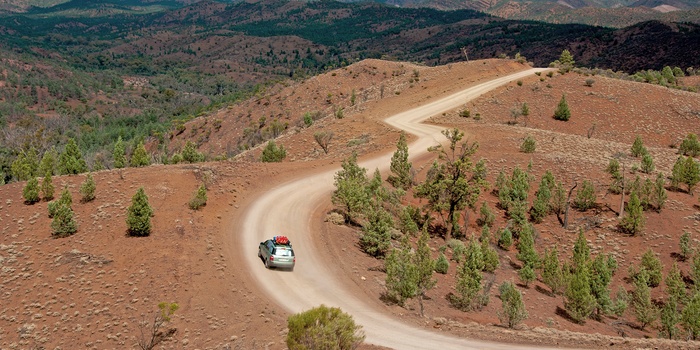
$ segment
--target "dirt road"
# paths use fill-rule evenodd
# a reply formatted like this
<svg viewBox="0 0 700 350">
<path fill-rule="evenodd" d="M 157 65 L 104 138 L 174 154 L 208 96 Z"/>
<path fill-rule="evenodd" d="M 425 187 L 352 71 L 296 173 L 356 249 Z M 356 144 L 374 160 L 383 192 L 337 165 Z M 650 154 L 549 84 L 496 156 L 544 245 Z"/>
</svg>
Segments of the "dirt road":
<svg viewBox="0 0 700 350">
<path fill-rule="evenodd" d="M 376 310 L 370 305 L 344 289 L 341 276 L 334 275 L 327 266 L 333 262 L 322 261 L 312 248 L 315 244 L 311 236 L 302 234 L 310 231 L 312 214 L 323 200 L 328 198 L 334 187 L 334 175 L 338 168 L 298 179 L 272 187 L 244 209 L 243 222 L 237 234 L 240 241 L 238 246 L 250 273 L 257 281 L 260 288 L 281 307 L 292 313 L 297 313 L 322 304 L 338 307 L 353 316 L 356 321 L 363 326 L 368 343 L 399 349 L 529 349 L 542 348 L 483 342 L 443 335 L 405 324 Z M 530 69 L 474 86 L 425 105 L 397 114 L 386 119 L 387 124 L 417 136 L 417 140 L 409 145 L 409 153 L 412 158 L 427 151 L 428 147 L 444 140 L 439 127 L 420 123 L 428 118 L 463 105 L 469 100 L 508 82 L 527 76 L 546 69 Z M 295 271 L 267 271 L 255 253 L 259 242 L 281 233 L 288 235 L 293 243 L 297 258 Z M 371 170 L 378 168 L 383 172 L 388 169 L 393 150 L 389 150 L 384 155 L 361 162 L 361 166 Z"/>
</svg>

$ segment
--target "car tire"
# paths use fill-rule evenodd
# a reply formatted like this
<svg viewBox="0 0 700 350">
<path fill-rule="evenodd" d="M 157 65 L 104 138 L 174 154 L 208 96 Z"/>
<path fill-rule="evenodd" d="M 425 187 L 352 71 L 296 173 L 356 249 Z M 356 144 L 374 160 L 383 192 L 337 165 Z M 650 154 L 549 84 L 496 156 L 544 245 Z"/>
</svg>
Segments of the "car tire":
<svg viewBox="0 0 700 350">
<path fill-rule="evenodd" d="M 265 259 L 265 267 L 268 269 L 270 269 L 269 258 L 267 259 Z"/>
<path fill-rule="evenodd" d="M 260 249 L 259 249 L 257 254 L 259 258 L 262 258 L 262 255 Z"/>
</svg>

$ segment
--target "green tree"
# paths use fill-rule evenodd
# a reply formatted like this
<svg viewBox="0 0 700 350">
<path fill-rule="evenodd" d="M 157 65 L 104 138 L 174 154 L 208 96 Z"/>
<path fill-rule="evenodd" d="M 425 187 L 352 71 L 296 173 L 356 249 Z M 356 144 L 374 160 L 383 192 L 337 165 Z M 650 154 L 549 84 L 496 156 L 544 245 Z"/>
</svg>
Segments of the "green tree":
<svg viewBox="0 0 700 350">
<path fill-rule="evenodd" d="M 478 149 L 478 143 L 469 144 L 462 143 L 459 151 L 457 147 L 465 134 L 456 128 L 451 130 L 443 130 L 443 135 L 450 141 L 449 151 L 440 145 L 430 149 L 438 153 L 440 162 L 436 161 L 428 172 L 426 181 L 416 187 L 415 195 L 419 198 L 425 198 L 428 202 L 426 207 L 430 212 L 441 213 L 446 212 L 447 229 L 446 239 L 460 232 L 459 225 L 459 214 L 465 208 L 474 208 L 481 190 L 486 184 L 476 167 L 471 161 L 471 157 Z"/>
<path fill-rule="evenodd" d="M 120 135 L 114 146 L 112 155 L 113 157 L 114 167 L 118 169 L 127 166 L 127 162 L 125 146 Z"/>
<path fill-rule="evenodd" d="M 391 215 L 383 207 L 374 205 L 372 210 L 368 213 L 367 224 L 362 227 L 363 234 L 361 235 L 359 243 L 361 249 L 373 257 L 383 257 L 390 247 L 391 234 L 391 230 L 393 227 L 393 221 Z"/>
<path fill-rule="evenodd" d="M 575 62 L 573 56 L 570 52 L 571 51 L 564 49 L 566 50 L 563 50 L 557 62 L 559 63 L 560 67 L 560 71 L 567 72 L 574 68 Z"/>
<path fill-rule="evenodd" d="M 39 174 L 45 174 L 49 173 L 52 176 L 56 174 L 57 172 L 59 155 L 55 147 L 51 147 L 49 150 L 45 151 L 42 157 L 41 161 L 39 165 Z"/>
<path fill-rule="evenodd" d="M 83 157 L 81 152 L 73 138 L 70 138 L 67 143 L 63 152 L 60 154 L 58 167 L 61 174 L 65 175 L 76 174 L 87 172 L 87 165 Z"/>
<path fill-rule="evenodd" d="M 662 280 L 662 274 L 663 266 L 660 260 L 655 253 L 651 248 L 648 248 L 642 256 L 640 265 L 642 270 L 646 271 L 647 279 L 650 287 L 658 287 Z"/>
<path fill-rule="evenodd" d="M 550 184 L 549 180 L 543 176 L 538 189 L 535 194 L 535 199 L 532 206 L 530 210 L 530 214 L 532 218 L 535 223 L 541 223 L 544 217 L 551 212 L 550 203 L 552 197 L 550 189 L 552 184 Z"/>
<path fill-rule="evenodd" d="M 507 228 L 502 228 L 498 231 L 499 235 L 498 242 L 498 246 L 504 250 L 508 250 L 512 244 L 513 242 L 513 237 L 511 231 Z"/>
<path fill-rule="evenodd" d="M 437 272 L 441 274 L 447 274 L 450 265 L 448 260 L 444 253 L 440 253 L 440 254 L 438 258 L 435 263 L 435 272 Z"/>
<path fill-rule="evenodd" d="M 206 205 L 207 201 L 207 190 L 205 184 L 201 184 L 198 188 L 193 197 L 188 203 L 188 207 L 193 210 L 197 210 L 202 207 Z"/>
<path fill-rule="evenodd" d="M 595 188 L 592 182 L 588 180 L 584 180 L 581 187 L 577 190 L 577 194 L 574 200 L 574 205 L 578 210 L 585 211 L 592 208 L 596 206 L 596 193 Z"/>
<path fill-rule="evenodd" d="M 481 289 L 482 274 L 483 266 L 483 258 L 480 247 L 474 240 L 468 246 L 465 252 L 464 260 L 462 264 L 458 269 L 456 280 L 456 293 L 451 293 L 448 297 L 450 303 L 456 308 L 463 311 L 469 311 L 478 307 L 478 294 Z"/>
<path fill-rule="evenodd" d="M 685 184 L 687 187 L 687 192 L 691 194 L 693 189 L 700 180 L 700 165 L 691 157 L 687 157 L 679 156 L 672 169 L 671 182 L 671 186 L 679 190 L 681 184 Z"/>
<path fill-rule="evenodd" d="M 517 246 L 518 252 L 516 258 L 522 262 L 523 266 L 528 265 L 534 270 L 539 264 L 539 257 L 537 251 L 535 250 L 534 233 L 534 228 L 531 224 L 527 224 L 523 230 L 520 233 Z"/>
<path fill-rule="evenodd" d="M 365 337 L 361 326 L 356 324 L 353 319 L 349 314 L 343 312 L 340 308 L 328 307 L 321 305 L 320 306 L 301 313 L 295 314 L 289 317 L 287 326 L 288 330 L 286 342 L 287 347 L 291 350 L 331 349 L 346 350 L 355 349 L 364 341 Z"/>
<path fill-rule="evenodd" d="M 665 280 L 667 294 L 672 298 L 678 303 L 682 305 L 686 303 L 688 298 L 686 292 L 686 286 L 677 263 L 675 261 Z"/>
<path fill-rule="evenodd" d="M 590 248 L 584 234 L 583 229 L 580 229 L 578 234 L 577 239 L 574 244 L 573 259 L 573 267 L 575 271 L 577 271 L 585 268 L 587 269 L 591 261 L 590 256 Z"/>
<path fill-rule="evenodd" d="M 512 282 L 506 281 L 499 288 L 500 298 L 502 302 L 502 306 L 501 310 L 498 314 L 500 322 L 509 328 L 514 328 L 524 320 L 528 318 L 528 314 L 523 301 L 521 292 L 517 290 L 515 286 Z"/>
<path fill-rule="evenodd" d="M 25 201 L 25 204 L 34 204 L 40 200 L 39 191 L 39 186 L 38 181 L 36 177 L 31 177 L 27 182 L 23 190 L 23 197 Z"/>
<path fill-rule="evenodd" d="M 659 336 L 670 339 L 676 339 L 679 333 L 679 330 L 677 326 L 681 319 L 681 315 L 678 311 L 678 304 L 674 297 L 669 297 L 660 312 L 660 319 L 661 327 Z"/>
<path fill-rule="evenodd" d="M 47 171 L 44 176 L 41 185 L 41 193 L 44 200 L 49 201 L 53 199 L 54 199 L 55 189 L 55 188 L 52 182 L 52 176 L 50 172 L 51 171 Z"/>
<path fill-rule="evenodd" d="M 693 258 L 692 261 L 690 274 L 693 281 L 696 292 L 700 290 L 700 253 L 696 253 Z"/>
<path fill-rule="evenodd" d="M 554 115 L 554 119 L 562 121 L 567 121 L 569 120 L 571 116 L 571 112 L 567 103 L 565 95 L 562 95 L 562 96 L 555 110 Z"/>
<path fill-rule="evenodd" d="M 73 215 L 73 211 L 70 205 L 65 202 L 61 202 L 59 201 L 51 223 L 52 233 L 53 238 L 60 238 L 69 236 L 77 232 L 77 224 L 74 219 Z"/>
<path fill-rule="evenodd" d="M 608 165 L 606 171 L 611 177 L 612 181 L 608 189 L 609 192 L 615 194 L 620 194 L 622 191 L 624 178 L 621 171 L 620 166 L 619 160 L 616 158 L 611 158 Z"/>
<path fill-rule="evenodd" d="M 649 174 L 653 172 L 655 168 L 653 161 L 653 159 L 650 154 L 647 153 L 642 156 L 641 167 L 642 172 Z"/>
<path fill-rule="evenodd" d="M 197 151 L 196 144 L 190 141 L 187 141 L 184 146 L 181 153 L 183 160 L 188 163 L 192 163 L 203 162 L 205 159 L 205 155 Z M 286 157 L 286 151 L 285 154 Z"/>
<path fill-rule="evenodd" d="M 566 281 L 564 273 L 562 269 L 558 254 L 558 251 L 555 245 L 551 250 L 545 250 L 543 262 L 542 280 L 551 290 L 553 294 L 562 294 L 566 286 Z"/>
<path fill-rule="evenodd" d="M 478 225 L 491 227 L 493 224 L 495 219 L 495 215 L 491 210 L 486 202 L 484 202 L 486 201 L 482 202 L 482 206 L 480 208 L 480 216 L 477 222 Z"/>
<path fill-rule="evenodd" d="M 403 306 L 406 300 L 415 297 L 418 292 L 417 280 L 418 278 L 418 268 L 414 263 L 412 248 L 406 236 L 402 241 L 400 249 L 393 248 L 385 260 L 385 266 L 386 274 L 385 283 L 387 290 L 386 297 L 399 305 Z"/>
<path fill-rule="evenodd" d="M 657 212 L 660 212 L 663 208 L 668 197 L 667 192 L 665 186 L 665 179 L 663 174 L 658 173 L 655 181 L 652 188 L 650 200 L 651 205 L 656 208 Z"/>
<path fill-rule="evenodd" d="M 72 204 L 72 196 L 68 188 L 64 187 L 58 200 L 49 202 L 47 206 L 49 214 L 49 218 L 53 218 L 58 209 L 59 205 L 66 205 L 71 208 Z"/>
<path fill-rule="evenodd" d="M 588 267 L 582 267 L 577 269 L 568 280 L 568 285 L 564 295 L 565 298 L 564 305 L 570 317 L 576 322 L 581 323 L 592 314 L 595 308 L 596 304 L 595 296 L 591 293 L 590 286 L 590 273 Z"/>
<path fill-rule="evenodd" d="M 536 140 L 532 137 L 533 136 L 527 135 L 523 141 L 520 146 L 520 152 L 527 153 L 534 153 L 536 149 Z"/>
<path fill-rule="evenodd" d="M 612 301 L 611 310 L 617 317 L 621 317 L 628 308 L 629 296 L 627 292 L 623 286 L 619 286 L 615 299 Z"/>
<path fill-rule="evenodd" d="M 490 230 L 488 226 L 482 226 L 482 233 L 480 238 L 481 248 L 482 253 L 484 262 L 484 271 L 489 272 L 494 272 L 500 265 L 498 253 L 491 247 L 490 243 L 491 239 Z"/>
<path fill-rule="evenodd" d="M 610 263 L 610 256 L 606 257 L 600 254 L 591 262 L 590 275 L 590 280 L 591 294 L 595 297 L 596 303 L 595 311 L 598 319 L 601 319 L 603 314 L 609 314 L 612 304 L 609 286 L 612 280 L 614 270 Z"/>
<path fill-rule="evenodd" d="M 139 143 L 132 153 L 130 161 L 130 167 L 142 167 L 147 166 L 151 164 L 150 157 L 145 148 L 143 142 L 139 142 Z"/>
<path fill-rule="evenodd" d="M 387 179 L 394 187 L 406 190 L 410 188 L 412 184 L 412 165 L 408 160 L 409 155 L 408 152 L 408 147 L 405 132 L 402 131 L 396 145 L 397 149 L 394 153 L 391 159 L 390 168 L 392 174 Z"/>
<path fill-rule="evenodd" d="M 420 307 L 420 314 L 422 318 L 424 315 L 424 308 L 423 301 L 426 297 L 426 292 L 435 287 L 437 283 L 437 280 L 433 278 L 435 267 L 435 262 L 431 256 L 431 250 L 429 244 L 429 235 L 426 229 L 424 229 L 417 243 L 416 252 L 414 256 L 414 265 L 416 266 L 417 276 L 416 281 L 417 291 L 417 295 Z"/>
<path fill-rule="evenodd" d="M 620 222 L 619 226 L 622 231 L 631 235 L 638 235 L 636 234 L 641 233 L 644 228 L 645 224 L 645 219 L 642 206 L 638 196 L 636 192 L 632 192 L 628 203 L 625 209 L 627 215 L 624 216 Z"/>
<path fill-rule="evenodd" d="M 681 323 L 686 331 L 689 338 L 693 340 L 697 340 L 700 336 L 700 291 L 696 291 L 692 298 L 682 311 L 681 319 Z"/>
<path fill-rule="evenodd" d="M 140 187 L 132 198 L 132 203 L 127 209 L 127 215 L 126 222 L 128 230 L 128 234 L 131 236 L 149 236 L 151 232 L 151 216 L 153 216 L 154 212 L 148 201 L 148 198 L 143 187 Z"/>
<path fill-rule="evenodd" d="M 81 185 L 79 191 L 82 196 L 81 201 L 85 203 L 94 200 L 96 197 L 95 193 L 96 189 L 96 184 L 94 179 L 91 173 L 89 173 L 84 181 Z"/>
<path fill-rule="evenodd" d="M 637 135 L 632 145 L 631 151 L 631 155 L 636 158 L 638 158 L 648 153 L 647 149 L 646 149 L 640 136 L 638 135 Z"/>
<path fill-rule="evenodd" d="M 635 278 L 634 284 L 635 288 L 632 295 L 631 302 L 636 318 L 640 325 L 642 331 L 645 327 L 655 321 L 658 317 L 658 309 L 653 303 L 651 297 L 651 291 L 648 280 L 648 273 L 643 269 Z"/>
<path fill-rule="evenodd" d="M 333 204 L 340 207 L 344 214 L 346 222 L 354 221 L 363 211 L 368 202 L 367 194 L 365 187 L 369 181 L 366 174 L 366 169 L 359 166 L 357 162 L 357 154 L 353 153 L 350 157 L 344 160 L 341 165 L 342 169 L 335 174 L 335 184 L 336 190 L 333 192 L 332 199 Z"/>
<path fill-rule="evenodd" d="M 683 261 L 687 260 L 690 255 L 691 251 L 690 238 L 690 234 L 688 231 L 684 231 L 684 233 L 680 236 L 679 241 L 679 245 L 680 251 L 679 255 Z"/>
<path fill-rule="evenodd" d="M 25 181 L 37 175 L 39 165 L 38 162 L 38 157 L 35 149 L 33 147 L 28 150 L 24 150 L 19 153 L 16 159 L 12 162 L 11 167 L 11 171 L 15 178 L 19 181 Z"/>
<path fill-rule="evenodd" d="M 700 153 L 700 141 L 698 141 L 698 137 L 695 133 L 690 133 L 681 143 L 679 147 L 679 153 L 683 155 L 693 157 L 697 157 Z"/>
<path fill-rule="evenodd" d="M 273 141 L 275 140 L 270 140 L 265 147 L 262 152 L 261 157 L 261 162 L 281 162 L 286 156 L 286 151 L 283 145 L 276 146 L 278 145 Z"/>
<path fill-rule="evenodd" d="M 518 270 L 518 276 L 520 279 L 525 285 L 525 286 L 529 288 L 530 283 L 534 281 L 536 278 L 536 273 L 532 266 L 527 264 Z"/>
</svg>

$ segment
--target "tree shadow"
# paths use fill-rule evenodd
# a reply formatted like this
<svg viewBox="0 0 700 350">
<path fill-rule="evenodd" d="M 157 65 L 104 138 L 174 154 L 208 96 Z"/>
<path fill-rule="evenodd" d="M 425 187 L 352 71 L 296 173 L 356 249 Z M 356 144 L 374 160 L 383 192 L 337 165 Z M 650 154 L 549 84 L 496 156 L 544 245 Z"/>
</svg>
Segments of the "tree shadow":
<svg viewBox="0 0 700 350">
<path fill-rule="evenodd" d="M 567 311 L 559 306 L 557 306 L 556 309 L 555 314 L 574 324 L 580 325 L 581 323 L 572 318 Z"/>
<path fill-rule="evenodd" d="M 551 292 L 551 291 L 544 288 L 539 285 L 535 285 L 535 290 L 549 297 L 555 297 L 554 293 Z"/>
<path fill-rule="evenodd" d="M 670 252 L 670 257 L 679 262 L 683 262 L 687 260 L 687 257 L 684 257 L 680 254 L 676 252 L 672 252 L 671 254 Z"/>
</svg>

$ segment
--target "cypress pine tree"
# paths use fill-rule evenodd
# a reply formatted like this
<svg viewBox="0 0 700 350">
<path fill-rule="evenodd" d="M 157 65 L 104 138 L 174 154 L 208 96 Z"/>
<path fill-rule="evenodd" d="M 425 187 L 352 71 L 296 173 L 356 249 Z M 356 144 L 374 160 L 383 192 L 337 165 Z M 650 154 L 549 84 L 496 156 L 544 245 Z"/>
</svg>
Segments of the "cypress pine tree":
<svg viewBox="0 0 700 350">
<path fill-rule="evenodd" d="M 205 184 L 202 184 L 198 189 L 194 196 L 188 203 L 189 208 L 195 210 L 196 210 L 206 205 L 207 199 L 207 190 Z"/>
<path fill-rule="evenodd" d="M 686 286 L 677 263 L 675 261 L 673 265 L 666 278 L 665 281 L 667 293 L 669 297 L 674 299 L 678 304 L 682 305 L 687 302 Z"/>
<path fill-rule="evenodd" d="M 620 229 L 624 232 L 634 236 L 641 232 L 644 228 L 645 224 L 645 219 L 642 206 L 638 196 L 636 192 L 632 192 L 628 203 L 624 210 L 628 213 L 622 219 L 619 225 Z"/>
<path fill-rule="evenodd" d="M 148 236 L 151 232 L 151 217 L 153 214 L 153 210 L 148 201 L 148 198 L 142 186 L 132 198 L 132 204 L 127 209 L 127 216 L 126 220 L 129 236 Z"/>
<path fill-rule="evenodd" d="M 43 181 L 42 179 L 41 190 L 42 196 L 44 200 L 49 201 L 53 199 L 55 193 L 55 189 L 52 183 L 52 176 L 50 172 L 51 171 L 47 171 L 44 176 Z"/>
<path fill-rule="evenodd" d="M 408 160 L 408 147 L 405 132 L 402 131 L 396 146 L 397 149 L 392 156 L 391 161 L 390 168 L 392 175 L 389 176 L 388 180 L 394 187 L 406 190 L 412 185 L 412 177 L 411 173 L 412 165 Z"/>
<path fill-rule="evenodd" d="M 77 224 L 74 219 L 73 214 L 73 210 L 68 202 L 59 202 L 55 211 L 51 225 L 52 231 L 52 236 L 55 238 L 60 238 L 69 236 L 77 232 Z"/>
<path fill-rule="evenodd" d="M 57 170 L 58 164 L 59 155 L 55 147 L 51 147 L 50 149 L 45 152 L 42 157 L 41 161 L 39 165 L 39 174 L 50 174 L 51 176 L 55 175 Z"/>
<path fill-rule="evenodd" d="M 633 143 L 631 150 L 631 155 L 636 158 L 638 158 L 648 153 L 646 149 L 640 136 L 638 135 L 637 135 Z"/>
<path fill-rule="evenodd" d="M 141 167 L 150 165 L 150 157 L 147 152 L 143 143 L 144 142 L 139 142 L 139 143 L 132 154 L 130 161 L 130 167 Z"/>
<path fill-rule="evenodd" d="M 449 262 L 447 258 L 444 253 L 441 252 L 438 258 L 435 263 L 435 272 L 437 272 L 441 274 L 445 274 L 448 272 L 449 268 Z"/>
<path fill-rule="evenodd" d="M 591 264 L 590 283 L 592 295 L 595 297 L 596 303 L 596 315 L 598 319 L 601 319 L 603 314 L 608 314 L 611 308 L 612 302 L 610 296 L 610 291 L 609 286 L 612 279 L 613 270 L 609 263 L 610 260 L 601 254 L 598 254 Z"/>
<path fill-rule="evenodd" d="M 641 167 L 642 172 L 647 173 L 645 174 L 650 174 L 654 171 L 655 167 L 653 161 L 653 159 L 650 154 L 647 153 L 642 156 Z"/>
<path fill-rule="evenodd" d="M 690 339 L 697 340 L 700 336 L 700 291 L 696 291 L 692 298 L 683 310 L 681 318 L 681 322 L 688 335 Z"/>
<path fill-rule="evenodd" d="M 59 199 L 55 201 L 49 202 L 47 206 L 49 214 L 49 218 L 53 218 L 58 209 L 60 205 L 65 205 L 72 208 L 72 196 L 67 186 L 62 190 Z"/>
<path fill-rule="evenodd" d="M 34 204 L 40 200 L 39 193 L 39 186 L 38 181 L 36 177 L 31 177 L 27 182 L 23 190 L 23 195 L 26 204 Z"/>
<path fill-rule="evenodd" d="M 545 250 L 543 265 L 542 278 L 543 282 L 550 288 L 553 294 L 560 294 L 566 289 L 566 282 L 565 278 L 558 255 L 558 251 L 555 245 L 551 250 Z"/>
<path fill-rule="evenodd" d="M 500 264 L 498 254 L 495 249 L 492 248 L 490 244 L 491 239 L 490 230 L 488 226 L 482 226 L 482 233 L 480 238 L 481 248 L 482 253 L 484 262 L 484 271 L 488 272 L 492 272 L 496 270 Z"/>
<path fill-rule="evenodd" d="M 385 260 L 386 277 L 385 282 L 387 290 L 387 297 L 399 305 L 403 306 L 406 300 L 415 297 L 418 291 L 417 281 L 418 277 L 418 272 L 417 267 L 413 262 L 413 254 L 407 235 L 402 240 L 400 249 L 393 248 Z"/>
<path fill-rule="evenodd" d="M 659 259 L 650 247 L 642 256 L 641 261 L 641 270 L 646 271 L 647 281 L 650 287 L 657 287 L 661 283 L 662 279 L 662 273 L 663 267 Z"/>
<path fill-rule="evenodd" d="M 70 138 L 65 148 L 63 153 L 60 154 L 59 161 L 59 170 L 61 174 L 66 175 L 77 174 L 87 172 L 87 165 L 83 157 L 81 152 L 73 138 Z"/>
<path fill-rule="evenodd" d="M 582 266 L 584 267 L 577 268 L 573 274 L 569 279 L 567 289 L 565 293 L 565 298 L 564 305 L 570 317 L 575 321 L 579 323 L 583 323 L 585 319 L 591 315 L 596 305 L 596 300 L 590 289 L 590 273 L 587 266 Z"/>
<path fill-rule="evenodd" d="M 681 320 L 681 315 L 678 311 L 678 303 L 674 297 L 670 296 L 664 305 L 660 312 L 660 320 L 661 326 L 660 335 L 668 339 L 674 339 L 678 336 L 679 330 L 677 325 Z"/>
<path fill-rule="evenodd" d="M 127 166 L 127 162 L 125 146 L 120 135 L 114 146 L 113 153 L 113 157 L 114 167 L 118 169 Z"/>
<path fill-rule="evenodd" d="M 528 264 L 533 270 L 538 266 L 539 262 L 539 257 L 535 249 L 534 240 L 534 227 L 528 223 L 525 227 L 520 233 L 520 235 L 517 246 L 518 252 L 516 258 L 523 262 L 523 266 Z"/>
<path fill-rule="evenodd" d="M 641 330 L 658 318 L 658 310 L 651 300 L 651 290 L 649 286 L 647 270 L 642 269 L 635 278 L 634 284 L 635 288 L 632 295 L 631 303 L 637 320 L 640 324 Z"/>
<path fill-rule="evenodd" d="M 495 219 L 495 215 L 493 213 L 490 209 L 486 201 L 482 202 L 482 206 L 480 208 L 480 216 L 477 222 L 478 225 L 491 227 L 492 226 Z"/>
<path fill-rule="evenodd" d="M 96 184 L 93 177 L 91 173 L 89 173 L 84 181 L 81 185 L 79 191 L 82 196 L 81 201 L 84 203 L 89 202 L 95 199 Z"/>
<path fill-rule="evenodd" d="M 424 315 L 424 309 L 423 300 L 427 291 L 433 288 L 437 284 L 437 280 L 432 277 L 435 269 L 435 262 L 431 257 L 431 252 L 429 244 L 429 235 L 426 227 L 419 238 L 414 256 L 413 264 L 416 266 L 416 284 L 417 296 L 420 307 L 420 314 L 422 318 Z"/>
<path fill-rule="evenodd" d="M 583 229 L 579 229 L 579 234 L 576 241 L 574 245 L 573 260 L 573 268 L 576 272 L 580 269 L 587 268 L 590 262 L 590 249 L 587 241 L 584 234 Z"/>
<path fill-rule="evenodd" d="M 512 282 L 506 281 L 499 287 L 500 297 L 502 304 L 502 309 L 498 314 L 500 322 L 509 328 L 514 328 L 525 319 L 529 317 L 523 301 L 521 292 L 517 290 L 515 286 Z"/>
<path fill-rule="evenodd" d="M 568 121 L 570 118 L 571 114 L 565 95 L 563 94 L 560 100 L 554 113 L 554 118 L 557 120 L 564 121 Z"/>
<path fill-rule="evenodd" d="M 457 292 L 456 294 L 450 294 L 448 298 L 451 304 L 456 308 L 465 311 L 473 310 L 477 305 L 476 301 L 481 287 L 483 260 L 480 247 L 476 242 L 472 241 L 466 249 L 463 263 L 458 270 L 455 288 Z"/>
</svg>

